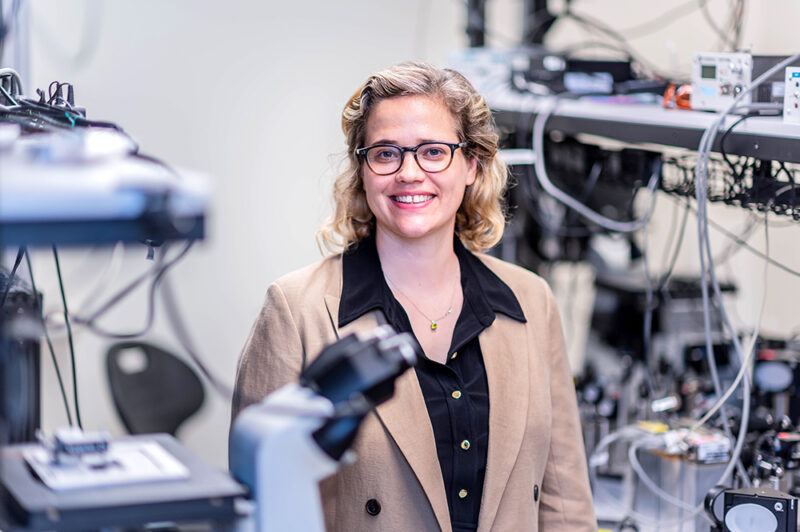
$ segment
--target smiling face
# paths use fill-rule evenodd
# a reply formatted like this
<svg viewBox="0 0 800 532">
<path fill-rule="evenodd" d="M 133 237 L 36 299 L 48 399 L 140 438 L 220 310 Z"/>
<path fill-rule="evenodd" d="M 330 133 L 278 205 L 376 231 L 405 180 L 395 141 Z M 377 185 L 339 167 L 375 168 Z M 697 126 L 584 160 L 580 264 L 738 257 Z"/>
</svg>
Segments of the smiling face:
<svg viewBox="0 0 800 532">
<path fill-rule="evenodd" d="M 434 173 L 424 172 L 414 159 L 414 154 L 407 151 L 399 171 L 388 175 L 377 175 L 363 162 L 361 166 L 362 179 L 368 205 L 376 219 L 377 239 L 390 237 L 411 241 L 427 238 L 442 238 L 444 243 L 451 241 L 454 231 L 456 214 L 464 196 L 465 189 L 475 181 L 477 161 L 465 158 L 463 149 L 457 149 L 451 164 L 445 171 Z M 371 111 L 366 124 L 365 146 L 384 143 L 405 147 L 413 147 L 425 142 L 437 141 L 455 144 L 459 142 L 455 118 L 441 101 L 432 97 L 415 95 L 395 97 L 380 101 Z"/>
</svg>

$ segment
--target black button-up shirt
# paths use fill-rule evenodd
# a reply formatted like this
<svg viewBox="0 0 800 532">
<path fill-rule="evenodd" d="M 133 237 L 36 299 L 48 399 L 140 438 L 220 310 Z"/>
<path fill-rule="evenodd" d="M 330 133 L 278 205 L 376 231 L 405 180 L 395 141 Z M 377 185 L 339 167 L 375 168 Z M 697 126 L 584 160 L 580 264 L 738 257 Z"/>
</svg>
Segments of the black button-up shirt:
<svg viewBox="0 0 800 532">
<path fill-rule="evenodd" d="M 449 507 L 453 532 L 475 531 L 477 527 L 487 460 L 489 417 L 489 395 L 483 356 L 478 338 L 479 334 L 494 321 L 496 311 L 523 322 L 527 321 L 512 290 L 455 238 L 454 246 L 460 267 L 464 304 L 455 326 L 446 364 L 441 364 L 424 357 L 420 359 L 415 369 L 433 429 Z M 339 312 L 339 328 L 370 311 L 380 309 L 395 331 L 413 333 L 407 314 L 384 280 L 374 237 L 368 237 L 349 249 L 343 256 L 343 284 Z"/>
</svg>

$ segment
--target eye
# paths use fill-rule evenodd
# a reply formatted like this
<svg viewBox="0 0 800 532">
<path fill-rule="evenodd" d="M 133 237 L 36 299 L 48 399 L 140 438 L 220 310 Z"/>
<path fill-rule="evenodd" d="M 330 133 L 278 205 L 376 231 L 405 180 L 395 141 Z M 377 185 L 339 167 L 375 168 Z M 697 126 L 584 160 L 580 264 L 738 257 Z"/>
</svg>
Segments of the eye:
<svg viewBox="0 0 800 532">
<path fill-rule="evenodd" d="M 390 147 L 377 147 L 369 151 L 369 157 L 371 161 L 378 162 L 390 162 L 396 160 L 399 155 L 398 150 Z"/>
<path fill-rule="evenodd" d="M 418 152 L 419 156 L 420 156 L 427 160 L 440 160 L 447 157 L 449 154 L 449 149 L 447 146 L 438 144 L 433 144 L 431 145 L 426 145 L 420 148 Z"/>
</svg>

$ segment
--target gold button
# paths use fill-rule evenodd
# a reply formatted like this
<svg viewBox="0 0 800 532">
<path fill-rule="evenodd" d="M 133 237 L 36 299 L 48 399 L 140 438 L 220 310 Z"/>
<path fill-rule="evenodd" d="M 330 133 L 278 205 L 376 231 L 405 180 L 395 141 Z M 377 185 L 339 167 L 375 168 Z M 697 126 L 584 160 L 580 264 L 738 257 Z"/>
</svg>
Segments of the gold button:
<svg viewBox="0 0 800 532">
<path fill-rule="evenodd" d="M 457 351 L 453 353 L 450 357 L 451 360 L 453 360 L 458 356 L 458 352 Z"/>
<path fill-rule="evenodd" d="M 466 439 L 462 441 L 460 445 L 463 450 L 467 450 L 470 448 L 470 444 L 469 440 L 466 440 Z"/>
<path fill-rule="evenodd" d="M 466 489 L 461 489 L 458 493 L 459 498 L 463 499 L 467 497 L 468 493 Z"/>
<path fill-rule="evenodd" d="M 454 399 L 458 399 L 460 398 L 462 394 L 459 390 L 456 390 L 451 393 L 451 397 Z"/>
</svg>

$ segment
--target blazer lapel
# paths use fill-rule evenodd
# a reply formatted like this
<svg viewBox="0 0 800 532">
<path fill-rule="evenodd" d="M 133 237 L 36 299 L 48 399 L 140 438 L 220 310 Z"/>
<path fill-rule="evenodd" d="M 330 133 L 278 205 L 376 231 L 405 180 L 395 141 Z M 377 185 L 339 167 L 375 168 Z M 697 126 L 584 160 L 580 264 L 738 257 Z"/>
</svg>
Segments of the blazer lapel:
<svg viewBox="0 0 800 532">
<path fill-rule="evenodd" d="M 415 372 L 411 369 L 396 380 L 395 395 L 392 399 L 376 407 L 378 417 L 386 429 L 390 433 L 414 472 L 431 504 L 442 531 L 446 532 L 451 530 L 450 516 L 441 469 L 438 459 L 433 432 L 424 400 Z"/>
<path fill-rule="evenodd" d="M 529 349 L 525 324 L 498 313 L 494 323 L 482 332 L 479 338 L 486 370 L 489 392 L 489 440 L 486 471 L 479 520 L 478 531 L 490 531 L 522 442 L 527 422 L 529 402 Z"/>
<path fill-rule="evenodd" d="M 407 371 L 396 380 L 394 397 L 375 408 L 379 420 L 392 437 L 419 481 L 431 505 L 442 532 L 450 532 L 451 528 L 449 510 L 435 444 L 434 435 L 422 393 L 414 369 Z M 339 297 L 330 294 L 325 296 L 325 303 L 334 329 L 339 338 L 354 332 L 368 332 L 378 326 L 382 317 L 378 311 L 367 313 L 338 330 L 338 315 Z"/>
</svg>

